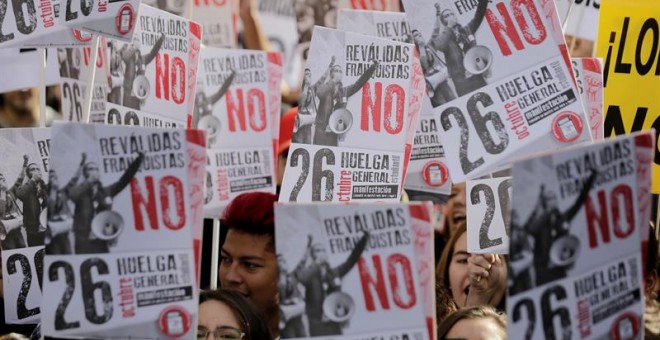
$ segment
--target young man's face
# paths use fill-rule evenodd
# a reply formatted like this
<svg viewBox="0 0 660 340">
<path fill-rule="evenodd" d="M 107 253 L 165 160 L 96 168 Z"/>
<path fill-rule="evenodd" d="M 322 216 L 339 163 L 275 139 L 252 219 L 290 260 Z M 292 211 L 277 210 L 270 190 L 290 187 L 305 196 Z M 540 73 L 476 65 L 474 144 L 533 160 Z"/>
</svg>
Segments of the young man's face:
<svg viewBox="0 0 660 340">
<path fill-rule="evenodd" d="M 39 168 L 36 164 L 30 164 L 27 169 L 27 174 L 28 178 L 36 180 L 41 179 L 41 172 Z"/>
<path fill-rule="evenodd" d="M 222 288 L 235 290 L 251 300 L 259 310 L 266 313 L 276 306 L 277 284 L 277 259 L 273 249 L 268 249 L 268 244 L 274 242 L 271 235 L 256 235 L 234 230 L 229 230 L 224 244 L 221 251 L 221 261 L 219 271 L 219 277 Z"/>
<path fill-rule="evenodd" d="M 88 164 L 86 168 L 86 175 L 88 180 L 93 181 L 99 180 L 100 177 L 98 167 L 94 164 Z"/>
<path fill-rule="evenodd" d="M 442 14 L 443 19 L 444 19 L 447 24 L 448 27 L 452 28 L 457 24 L 457 20 L 455 14 L 451 11 L 444 11 Z"/>
<path fill-rule="evenodd" d="M 327 262 L 328 258 L 325 248 L 324 249 L 322 245 L 319 244 L 314 246 L 312 250 L 312 256 L 313 260 L 317 263 L 322 263 Z"/>
<path fill-rule="evenodd" d="M 338 67 L 334 68 L 333 69 L 331 75 L 333 81 L 341 81 L 342 77 L 342 72 L 340 68 Z"/>
</svg>

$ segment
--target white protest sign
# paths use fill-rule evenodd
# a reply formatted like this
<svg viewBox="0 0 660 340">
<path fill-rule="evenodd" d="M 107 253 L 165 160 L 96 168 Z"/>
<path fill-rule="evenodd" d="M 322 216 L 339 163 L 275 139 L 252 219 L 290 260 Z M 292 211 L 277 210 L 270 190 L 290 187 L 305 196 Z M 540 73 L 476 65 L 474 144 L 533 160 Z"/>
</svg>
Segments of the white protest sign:
<svg viewBox="0 0 660 340">
<path fill-rule="evenodd" d="M 198 61 L 201 45 L 201 26 L 196 22 L 141 4 L 139 20 L 132 43 L 124 43 L 117 40 L 109 40 L 110 88 L 106 106 L 107 114 L 105 118 L 107 124 L 122 125 L 136 125 L 146 127 L 183 127 L 191 124 L 195 95 Z"/>
<path fill-rule="evenodd" d="M 44 295 L 51 297 L 42 302 L 42 335 L 55 337 L 180 338 L 193 338 L 198 307 L 193 242 L 192 189 L 199 189 L 199 181 L 190 186 L 190 150 L 187 144 L 200 142 L 199 133 L 188 134 L 187 130 L 125 127 L 114 127 L 97 124 L 58 123 L 53 128 L 51 167 L 54 173 L 66 186 L 62 192 L 64 203 L 73 213 L 70 237 L 72 244 L 67 252 L 55 252 L 47 247 L 44 263 Z M 49 228 L 55 228 L 55 221 L 49 221 Z"/>
<path fill-rule="evenodd" d="M 648 198 L 649 169 L 655 144 L 653 131 L 624 136 L 549 154 L 516 163 L 512 170 L 513 185 L 507 299 L 508 326 L 510 334 L 525 334 L 528 339 L 540 337 L 549 338 L 570 334 L 585 339 L 598 339 L 611 336 L 615 338 L 640 338 L 644 304 L 642 254 L 642 232 L 646 233 L 651 210 L 645 208 Z"/>
<path fill-rule="evenodd" d="M 511 177 L 501 177 L 492 179 L 472 180 L 466 182 L 467 204 L 466 208 L 468 252 L 478 254 L 507 254 L 509 247 L 509 238 L 508 240 L 511 202 Z"/>
<path fill-rule="evenodd" d="M 457 182 L 479 177 L 507 166 L 517 158 L 541 151 L 559 149 L 570 144 L 591 140 L 586 120 L 578 95 L 569 62 L 562 53 L 566 48 L 563 38 L 554 36 L 552 17 L 547 17 L 539 1 L 516 2 L 479 0 L 474 2 L 430 1 L 403 1 L 420 55 L 421 64 L 424 69 L 432 105 L 442 127 L 441 139 L 453 143 L 443 144 L 452 181 Z M 450 17 L 449 21 L 441 20 L 442 15 Z"/>
</svg>

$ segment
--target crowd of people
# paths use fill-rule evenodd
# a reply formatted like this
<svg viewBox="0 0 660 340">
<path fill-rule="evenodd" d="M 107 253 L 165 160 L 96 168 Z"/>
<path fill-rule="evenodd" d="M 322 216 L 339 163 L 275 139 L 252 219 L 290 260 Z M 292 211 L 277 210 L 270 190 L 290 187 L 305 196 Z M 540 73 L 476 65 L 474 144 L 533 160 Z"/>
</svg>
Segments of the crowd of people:
<svg viewBox="0 0 660 340">
<path fill-rule="evenodd" d="M 236 197 L 219 218 L 226 233 L 222 240 L 217 279 L 220 289 L 200 291 L 197 339 L 236 339 L 257 340 L 339 334 L 341 324 L 323 319 L 321 310 L 313 310 L 325 296 L 337 288 L 336 281 L 354 265 L 365 246 L 368 235 L 364 236 L 344 264 L 334 268 L 327 263 L 327 254 L 310 239 L 305 260 L 291 266 L 284 257 L 276 256 L 274 206 L 278 199 L 277 194 L 249 193 Z M 545 275 L 556 277 L 557 273 L 532 271 L 536 267 L 542 267 L 546 249 L 540 246 L 532 250 L 527 246 L 528 234 L 540 240 L 547 239 L 553 227 L 572 217 L 578 207 L 564 212 L 544 206 L 545 215 L 536 216 L 534 223 L 520 223 L 515 216 L 511 217 L 511 245 L 519 250 L 514 257 L 491 254 L 472 254 L 467 251 L 466 183 L 456 183 L 442 209 L 444 217 L 436 231 L 436 320 L 438 339 L 507 339 L 505 307 L 508 286 L 519 292 L 532 287 L 532 276 L 538 285 L 543 283 Z M 411 36 L 420 47 L 420 57 L 437 81 L 428 86 L 435 107 L 486 84 L 482 76 L 466 77 L 462 64 L 462 51 L 475 44 L 473 34 L 483 20 L 487 1 L 480 1 L 474 19 L 466 26 L 458 26 L 454 13 L 440 7 L 436 8 L 440 19 L 429 42 L 424 41 L 419 32 L 413 31 Z M 325 77 L 311 85 L 311 76 L 306 69 L 300 98 L 284 87 L 283 98 L 295 107 L 282 114 L 280 130 L 278 185 L 280 185 L 290 142 L 336 145 L 337 135 L 327 132 L 327 110 L 355 91 L 336 85 L 341 79 L 332 60 Z M 644 276 L 645 310 L 645 339 L 660 339 L 660 256 L 658 248 L 658 227 L 651 223 Z M 28 127 L 38 125 L 37 89 L 0 94 L 0 127 Z M 268 44 L 260 27 L 253 0 L 241 0 L 240 15 L 245 28 L 242 40 L 247 49 L 268 49 Z M 48 208 L 56 212 L 66 199 L 79 199 L 81 205 L 92 200 L 76 198 L 70 184 L 59 189 L 56 174 L 50 174 L 50 188 L 38 192 L 55 198 L 48 201 Z M 10 216 L 14 208 L 10 199 L 22 199 L 17 189 L 8 185 L 4 176 L 0 173 L 0 214 Z M 37 335 L 32 326 L 3 325 L 0 340 L 25 339 Z M 308 125 L 293 135 L 294 128 L 299 102 L 301 113 L 316 117 L 315 131 Z M 37 234 L 38 221 L 26 220 L 27 243 L 43 244 L 43 234 Z M 58 118 L 59 100 L 54 87 L 49 98 L 48 122 Z M 82 207 L 80 212 L 62 214 L 78 218 L 82 229 L 89 228 L 89 216 L 83 216 Z M 49 240 L 50 247 L 62 247 L 61 253 L 71 253 L 71 245 Z M 83 161 L 80 168 L 85 178 L 93 176 L 94 169 Z M 197 104 L 212 105 L 223 94 L 222 90 L 210 99 L 199 99 Z M 85 253 L 84 246 L 93 246 L 82 240 L 74 245 L 77 253 Z M 539 200 L 545 205 L 552 205 L 552 193 L 545 193 Z M 35 176 L 26 159 L 24 175 L 31 178 Z M 436 49 L 450 56 L 446 62 L 437 57 Z M 13 236 L 3 240 L 3 249 L 6 242 L 22 238 Z M 320 96 L 324 86 L 329 88 L 327 97 Z M 46 204 L 44 199 L 29 204 Z M 4 322 L 4 315 L 0 313 L 0 322 Z M 153 57 L 145 57 L 147 64 Z M 0 279 L 0 297 L 3 283 Z"/>
</svg>

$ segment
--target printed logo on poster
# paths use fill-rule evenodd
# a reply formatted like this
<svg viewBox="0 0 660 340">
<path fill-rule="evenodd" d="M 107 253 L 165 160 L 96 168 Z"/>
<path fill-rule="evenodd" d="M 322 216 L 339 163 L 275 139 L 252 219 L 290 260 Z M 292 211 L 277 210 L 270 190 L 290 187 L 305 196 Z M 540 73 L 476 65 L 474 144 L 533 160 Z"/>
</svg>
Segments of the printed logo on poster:
<svg viewBox="0 0 660 340">
<path fill-rule="evenodd" d="M 132 31 L 135 21 L 135 13 L 134 8 L 129 3 L 122 5 L 122 7 L 118 10 L 116 18 L 117 32 L 122 35 L 126 35 Z"/>
<path fill-rule="evenodd" d="M 191 317 L 187 310 L 180 306 L 174 305 L 166 308 L 161 312 L 158 318 L 158 326 L 161 333 L 166 336 L 177 338 L 187 334 L 191 327 Z"/>
<path fill-rule="evenodd" d="M 72 33 L 74 37 L 77 41 L 84 42 L 89 42 L 92 40 L 93 36 L 91 33 L 77 29 L 71 29 Z"/>
<path fill-rule="evenodd" d="M 584 127 L 581 117 L 577 114 L 569 111 L 565 111 L 555 116 L 553 120 L 552 131 L 553 135 L 559 142 L 566 143 L 571 143 L 577 140 L 582 134 Z"/>
<path fill-rule="evenodd" d="M 448 169 L 445 164 L 439 161 L 428 161 L 424 166 L 423 170 L 422 170 L 424 182 L 428 185 L 432 187 L 439 187 L 443 185 L 447 182 L 449 178 L 449 174 Z"/>
</svg>

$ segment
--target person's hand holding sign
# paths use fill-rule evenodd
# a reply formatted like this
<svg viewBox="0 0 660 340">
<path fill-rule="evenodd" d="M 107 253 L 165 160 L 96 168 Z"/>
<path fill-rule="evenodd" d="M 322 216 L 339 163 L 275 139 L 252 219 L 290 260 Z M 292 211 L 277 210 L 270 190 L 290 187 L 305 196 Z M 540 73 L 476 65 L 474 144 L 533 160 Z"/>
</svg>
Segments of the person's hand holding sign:
<svg viewBox="0 0 660 340">
<path fill-rule="evenodd" d="M 467 300 L 466 306 L 473 306 L 484 305 L 497 306 L 504 296 L 506 289 L 507 270 L 506 265 L 502 256 L 495 254 L 472 254 L 468 259 L 468 273 L 470 281 L 470 289 Z"/>
</svg>

